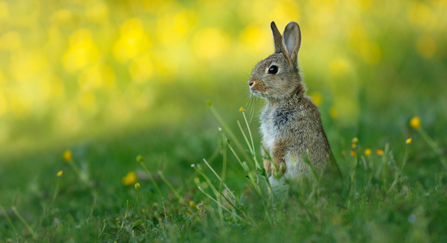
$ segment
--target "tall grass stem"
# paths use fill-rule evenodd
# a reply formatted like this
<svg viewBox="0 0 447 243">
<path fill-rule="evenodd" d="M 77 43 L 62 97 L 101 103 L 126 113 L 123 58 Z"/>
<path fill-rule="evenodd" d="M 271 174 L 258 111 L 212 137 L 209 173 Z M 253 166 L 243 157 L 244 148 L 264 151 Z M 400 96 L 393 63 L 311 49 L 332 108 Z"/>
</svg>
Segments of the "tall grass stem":
<svg viewBox="0 0 447 243">
<path fill-rule="evenodd" d="M 230 136 L 234 141 L 236 145 L 242 154 L 245 158 L 245 159 L 251 163 L 253 163 L 253 162 L 250 157 L 249 157 L 241 144 L 238 139 L 234 134 L 226 123 L 219 114 L 214 107 L 214 106 L 211 105 L 210 108 L 211 111 L 216 118 L 220 123 L 225 130 L 227 131 Z"/>
<path fill-rule="evenodd" d="M 59 191 L 59 177 L 58 175 L 56 183 L 56 187 L 54 193 L 51 204 L 51 207 L 53 207 L 54 203 Z"/>
<path fill-rule="evenodd" d="M 400 170 L 396 175 L 396 177 L 392 184 L 388 190 L 387 193 L 390 193 L 395 186 L 397 185 L 398 181 L 402 174 L 408 158 L 408 144 L 406 144 L 406 148 L 404 157 L 403 162 L 401 166 Z"/>
<path fill-rule="evenodd" d="M 163 198 L 163 195 L 160 189 L 154 179 L 152 175 L 143 162 L 140 163 L 143 168 L 151 181 L 153 185 L 157 191 L 161 198 L 162 196 Z"/>
<path fill-rule="evenodd" d="M 158 173 L 162 179 L 168 186 L 173 192 L 174 194 L 182 204 L 184 203 L 184 199 L 183 198 L 172 185 L 166 178 L 163 174 L 162 171 L 158 171 Z"/>
<path fill-rule="evenodd" d="M 382 156 L 382 179 L 383 187 L 386 188 L 386 183 L 387 183 L 386 179 L 387 169 L 387 163 L 386 163 L 388 152 L 389 154 L 389 145 L 390 144 L 386 143 L 385 148 L 385 150 Z"/>
<path fill-rule="evenodd" d="M 17 234 L 17 231 L 15 227 L 7 213 L 3 206 L 0 203 L 0 208 L 5 216 L 12 229 L 13 229 L 16 234 Z"/>
<path fill-rule="evenodd" d="M 26 227 L 31 234 L 32 234 L 35 239 L 37 238 L 37 236 L 35 232 L 30 226 L 27 222 L 21 215 L 17 210 L 16 207 L 12 207 L 12 210 L 16 215 L 22 222 Z"/>
<path fill-rule="evenodd" d="M 232 198 L 236 198 L 235 197 L 234 195 L 226 184 L 227 183 L 224 183 L 222 178 L 220 177 L 219 176 L 215 171 L 209 164 L 206 160 L 207 159 L 203 159 L 203 160 L 205 163 L 219 180 L 221 184 L 223 184 L 226 189 L 228 190 L 232 197 Z"/>
<path fill-rule="evenodd" d="M 132 218 L 134 214 L 139 200 L 140 192 L 140 188 L 138 188 L 137 191 L 137 195 L 135 205 L 130 216 L 129 221 L 129 223 Z"/>
<path fill-rule="evenodd" d="M 419 133 L 432 149 L 435 153 L 436 154 L 440 156 L 440 160 L 442 165 L 446 170 L 447 168 L 447 161 L 444 155 L 443 154 L 442 150 L 439 146 L 428 134 L 421 126 L 418 130 Z"/>
<path fill-rule="evenodd" d="M 254 144 L 254 142 L 250 127 L 248 121 L 246 117 L 245 112 L 242 112 L 242 114 L 246 123 L 247 128 L 251 141 L 251 145 L 253 152 L 253 157 L 256 158 L 256 150 Z"/>
</svg>

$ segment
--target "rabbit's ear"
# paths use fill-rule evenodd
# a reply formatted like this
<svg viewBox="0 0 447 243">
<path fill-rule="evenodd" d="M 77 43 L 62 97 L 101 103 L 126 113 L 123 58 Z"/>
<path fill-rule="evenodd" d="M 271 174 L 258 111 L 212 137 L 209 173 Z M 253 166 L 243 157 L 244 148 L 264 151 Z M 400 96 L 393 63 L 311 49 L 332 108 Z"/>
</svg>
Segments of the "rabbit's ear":
<svg viewBox="0 0 447 243">
<path fill-rule="evenodd" d="M 284 42 L 288 55 L 289 59 L 295 64 L 297 64 L 297 58 L 298 52 L 300 48 L 301 42 L 301 34 L 299 25 L 295 22 L 289 22 L 285 28 L 283 36 Z"/>
<path fill-rule="evenodd" d="M 276 53 L 284 53 L 287 57 L 287 51 L 284 45 L 282 36 L 281 35 L 275 23 L 272 20 L 271 24 L 271 28 L 273 37 L 275 52 Z"/>
</svg>

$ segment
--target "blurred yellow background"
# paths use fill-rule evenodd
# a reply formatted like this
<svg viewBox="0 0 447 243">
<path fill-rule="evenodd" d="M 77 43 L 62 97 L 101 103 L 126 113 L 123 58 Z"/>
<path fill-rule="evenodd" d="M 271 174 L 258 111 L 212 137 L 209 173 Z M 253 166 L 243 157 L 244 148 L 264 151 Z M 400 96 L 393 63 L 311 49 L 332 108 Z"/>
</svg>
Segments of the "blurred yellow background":
<svg viewBox="0 0 447 243">
<path fill-rule="evenodd" d="M 205 100 L 216 96 L 236 106 L 246 106 L 246 82 L 253 66 L 273 52 L 269 23 L 274 20 L 281 30 L 290 21 L 299 22 L 302 33 L 302 44 L 299 57 L 310 93 L 318 105 L 326 101 L 328 114 L 343 125 L 352 125 L 359 117 L 362 107 L 359 97 L 363 91 L 368 99 L 377 103 L 377 110 L 399 100 L 403 102 L 417 92 L 423 97 L 439 93 L 446 76 L 445 68 L 447 35 L 447 1 L 425 1 L 319 0 L 297 1 L 288 0 L 268 1 L 225 0 L 213 1 L 202 0 L 192 1 L 152 0 L 130 1 L 41 1 L 18 0 L 0 2 L 0 151 L 18 151 L 73 141 L 87 136 L 97 136 L 115 130 L 154 125 L 179 123 L 188 117 L 201 112 Z"/>
</svg>

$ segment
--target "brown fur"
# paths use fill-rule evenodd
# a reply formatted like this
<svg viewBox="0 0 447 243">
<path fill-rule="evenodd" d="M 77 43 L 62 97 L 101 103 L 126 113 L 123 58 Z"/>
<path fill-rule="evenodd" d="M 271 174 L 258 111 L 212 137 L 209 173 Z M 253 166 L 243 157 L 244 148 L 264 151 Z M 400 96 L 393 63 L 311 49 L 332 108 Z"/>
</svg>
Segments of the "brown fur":
<svg viewBox="0 0 447 243">
<path fill-rule="evenodd" d="M 271 176 L 272 175 L 272 171 L 271 169 L 272 165 L 270 160 L 264 159 L 263 162 L 265 171 L 266 171 L 267 176 Z"/>
<path fill-rule="evenodd" d="M 281 164 L 285 163 L 284 158 L 286 155 L 287 147 L 290 142 L 291 138 L 284 140 L 277 141 L 276 140 L 274 145 L 271 149 L 272 156 L 274 164 L 279 168 Z"/>
<path fill-rule="evenodd" d="M 251 87 L 252 89 L 258 91 L 256 92 L 266 93 L 267 91 L 266 87 L 265 86 L 264 82 L 263 82 L 260 80 L 254 80 L 252 85 Z"/>
</svg>

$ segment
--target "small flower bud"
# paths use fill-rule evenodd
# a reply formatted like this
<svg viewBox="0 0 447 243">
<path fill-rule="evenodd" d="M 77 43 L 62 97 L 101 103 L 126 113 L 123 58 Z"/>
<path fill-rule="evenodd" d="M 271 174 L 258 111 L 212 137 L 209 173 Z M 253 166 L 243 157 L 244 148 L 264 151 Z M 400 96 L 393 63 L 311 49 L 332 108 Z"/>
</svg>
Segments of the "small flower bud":
<svg viewBox="0 0 447 243">
<path fill-rule="evenodd" d="M 138 183 L 135 184 L 135 189 L 139 190 L 141 187 L 142 186 Z"/>
<path fill-rule="evenodd" d="M 142 163 L 143 161 L 143 157 L 140 155 L 139 154 L 136 158 L 136 160 L 138 163 Z"/>
</svg>

